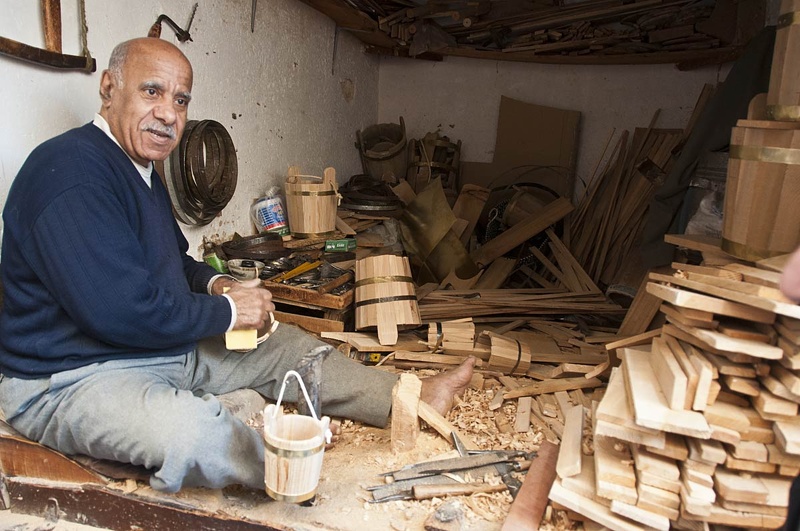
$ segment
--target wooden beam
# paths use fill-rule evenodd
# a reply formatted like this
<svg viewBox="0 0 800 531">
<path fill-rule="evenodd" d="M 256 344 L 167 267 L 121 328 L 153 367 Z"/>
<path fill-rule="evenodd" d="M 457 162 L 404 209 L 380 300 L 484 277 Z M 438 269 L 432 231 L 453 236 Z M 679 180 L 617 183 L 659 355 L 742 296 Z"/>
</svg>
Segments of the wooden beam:
<svg viewBox="0 0 800 531">
<path fill-rule="evenodd" d="M 29 62 L 49 67 L 67 70 L 81 70 L 87 73 L 92 73 L 96 71 L 96 61 L 92 58 L 62 54 L 30 46 L 8 38 L 0 37 L 0 54 L 23 60 Z"/>
<path fill-rule="evenodd" d="M 46 50 L 60 54 L 62 53 L 62 37 L 61 14 L 61 5 L 60 0 L 41 0 L 44 31 L 45 45 Z"/>
</svg>

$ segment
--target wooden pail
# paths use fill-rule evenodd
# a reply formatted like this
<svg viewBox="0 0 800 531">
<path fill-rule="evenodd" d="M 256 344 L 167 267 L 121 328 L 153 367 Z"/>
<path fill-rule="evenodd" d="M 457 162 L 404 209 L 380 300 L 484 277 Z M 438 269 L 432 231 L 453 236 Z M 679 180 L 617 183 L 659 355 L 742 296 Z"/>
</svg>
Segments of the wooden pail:
<svg viewBox="0 0 800 531">
<path fill-rule="evenodd" d="M 284 378 L 283 384 L 276 404 L 268 404 L 264 411 L 265 479 L 266 492 L 272 499 L 294 503 L 301 503 L 311 499 L 315 496 L 320 476 L 326 442 L 330 442 L 329 417 L 317 418 L 301 378 L 295 371 L 288 371 Z M 313 417 L 294 414 L 284 414 L 280 405 L 287 379 L 290 375 L 296 377 Z"/>
<path fill-rule="evenodd" d="M 732 131 L 723 216 L 722 249 L 728 253 L 745 260 L 754 261 L 792 252 L 800 242 L 800 143 L 800 124 L 791 122 L 740 120 Z"/>
<path fill-rule="evenodd" d="M 288 222 L 291 234 L 297 238 L 307 238 L 326 237 L 334 234 L 339 197 L 334 168 L 326 168 L 322 177 L 299 175 L 299 167 L 289 167 L 289 172 L 285 185 L 285 190 Z"/>
<path fill-rule="evenodd" d="M 374 179 L 381 181 L 393 182 L 405 177 L 408 167 L 408 152 L 405 125 L 402 116 L 399 124 L 389 123 L 375 124 L 356 132 L 357 138 L 357 145 L 361 157 L 363 171 Z"/>
<path fill-rule="evenodd" d="M 512 338 L 486 331 L 481 334 L 478 339 L 477 344 L 485 346 L 490 345 L 490 352 L 488 368 L 506 374 L 518 376 L 525 375 L 530 368 L 531 360 L 531 352 L 528 344 Z"/>
<path fill-rule="evenodd" d="M 800 58 L 797 53 L 800 48 L 800 0 L 782 0 L 780 8 L 780 15 L 778 19 L 767 102 L 767 113 L 768 117 L 775 120 L 790 121 L 800 121 Z"/>
<path fill-rule="evenodd" d="M 379 341 L 381 345 L 393 345 L 397 343 L 399 325 L 417 325 L 421 323 L 414 284 L 408 258 L 404 256 L 386 254 L 366 257 L 355 261 L 355 324 L 357 331 L 377 326 Z"/>
</svg>

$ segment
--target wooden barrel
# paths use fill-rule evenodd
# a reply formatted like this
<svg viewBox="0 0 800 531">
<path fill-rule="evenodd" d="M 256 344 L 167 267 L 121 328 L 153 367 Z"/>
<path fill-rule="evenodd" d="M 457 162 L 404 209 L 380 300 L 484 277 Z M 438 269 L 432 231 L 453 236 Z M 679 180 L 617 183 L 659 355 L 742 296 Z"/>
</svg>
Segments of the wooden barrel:
<svg viewBox="0 0 800 531">
<path fill-rule="evenodd" d="M 754 261 L 792 252 L 800 243 L 800 155 L 800 124 L 791 122 L 740 120 L 732 131 L 723 216 L 722 249 L 728 253 L 746 260 Z"/>
<path fill-rule="evenodd" d="M 325 433 L 329 423 L 328 416 L 318 420 L 311 417 L 293 414 L 284 414 L 281 407 L 271 403 L 264 409 L 265 485 L 267 494 L 275 500 L 293 503 L 301 503 L 314 497 L 320 477 L 325 447 Z"/>
<path fill-rule="evenodd" d="M 383 345 L 393 345 L 397 343 L 398 333 L 398 326 L 409 325 L 417 326 L 421 323 L 414 284 L 411 274 L 408 257 L 386 254 L 366 257 L 358 260 L 355 265 L 355 325 L 357 330 L 377 327 L 379 342 Z"/>
<path fill-rule="evenodd" d="M 288 222 L 291 235 L 297 238 L 307 238 L 326 237 L 334 234 L 339 197 L 334 168 L 326 168 L 322 177 L 300 175 L 298 166 L 289 167 L 289 172 L 285 185 L 285 190 Z"/>
<path fill-rule="evenodd" d="M 798 53 L 800 49 L 800 0 L 782 0 L 778 19 L 767 102 L 767 111 L 768 117 L 775 120 L 792 121 L 800 121 L 800 57 Z"/>
</svg>

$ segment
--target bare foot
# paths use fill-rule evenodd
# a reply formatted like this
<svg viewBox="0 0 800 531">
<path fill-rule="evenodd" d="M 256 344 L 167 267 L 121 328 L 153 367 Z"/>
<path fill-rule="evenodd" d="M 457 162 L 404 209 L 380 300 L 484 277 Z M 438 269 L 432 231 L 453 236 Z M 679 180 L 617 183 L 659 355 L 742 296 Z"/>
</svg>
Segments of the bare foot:
<svg viewBox="0 0 800 531">
<path fill-rule="evenodd" d="M 331 450 L 339 440 L 341 435 L 341 422 L 332 420 L 329 425 L 329 429 L 332 433 L 331 442 L 325 445 L 325 450 Z"/>
<path fill-rule="evenodd" d="M 422 379 L 422 385 L 420 399 L 430 405 L 439 413 L 444 416 L 448 413 L 453 406 L 454 402 L 454 397 L 463 393 L 472 378 L 473 370 L 476 358 L 470 356 L 458 367 L 428 378 Z"/>
</svg>

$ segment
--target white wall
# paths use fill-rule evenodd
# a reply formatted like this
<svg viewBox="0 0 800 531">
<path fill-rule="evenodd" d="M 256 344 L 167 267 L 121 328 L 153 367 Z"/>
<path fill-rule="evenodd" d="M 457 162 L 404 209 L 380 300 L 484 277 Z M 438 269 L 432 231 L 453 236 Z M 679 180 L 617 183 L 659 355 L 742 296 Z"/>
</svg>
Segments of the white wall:
<svg viewBox="0 0 800 531">
<path fill-rule="evenodd" d="M 165 22 L 161 37 L 177 44 L 193 63 L 195 74 L 190 119 L 213 119 L 227 126 L 238 152 L 239 180 L 235 195 L 220 217 L 204 228 L 182 226 L 196 257 L 204 235 L 226 239 L 236 232 L 245 235 L 254 233 L 249 218 L 249 206 L 270 184 L 284 184 L 287 166 L 297 164 L 307 173 L 321 175 L 324 167 L 333 165 L 341 182 L 362 169 L 354 144 L 356 131 L 376 122 L 378 59 L 364 54 L 361 44 L 350 34 L 340 32 L 335 62 L 333 58 L 334 22 L 298 0 L 262 0 L 257 4 L 255 32 L 250 32 L 251 0 L 196 0 L 200 4 L 190 31 L 194 42 L 179 44 Z M 122 40 L 144 36 L 160 14 L 165 14 L 185 28 L 195 0 L 115 2 L 104 0 L 86 0 L 89 48 L 99 67 L 94 74 L 53 70 L 0 55 L 0 207 L 4 206 L 10 184 L 30 151 L 41 142 L 64 131 L 90 121 L 99 108 L 98 83 L 113 46 Z M 0 36 L 44 48 L 38 1 L 0 0 Z M 62 0 L 63 53 L 80 55 L 77 0 Z"/>
<path fill-rule="evenodd" d="M 662 109 L 656 127 L 684 128 L 704 84 L 721 82 L 731 65 L 686 72 L 678 71 L 674 65 L 586 66 L 519 63 L 449 57 L 440 63 L 385 57 L 381 63 L 379 86 L 379 121 L 395 122 L 403 115 L 409 138 L 419 138 L 428 132 L 439 129 L 453 141 L 462 140 L 462 161 L 492 162 L 501 95 L 535 104 L 580 111 L 581 119 L 576 178 L 576 198 L 582 192 L 581 180 L 586 181 L 592 174 L 611 132 L 647 126 L 657 108 Z"/>
</svg>

